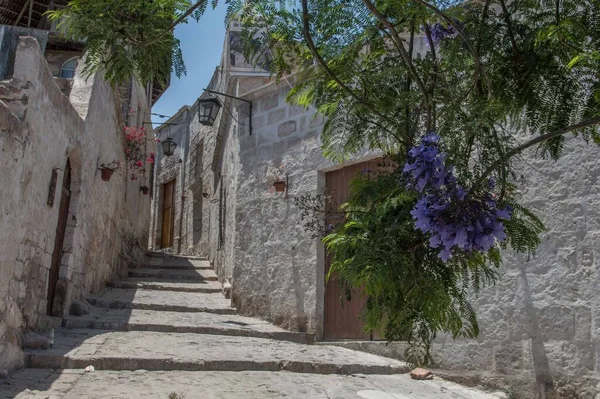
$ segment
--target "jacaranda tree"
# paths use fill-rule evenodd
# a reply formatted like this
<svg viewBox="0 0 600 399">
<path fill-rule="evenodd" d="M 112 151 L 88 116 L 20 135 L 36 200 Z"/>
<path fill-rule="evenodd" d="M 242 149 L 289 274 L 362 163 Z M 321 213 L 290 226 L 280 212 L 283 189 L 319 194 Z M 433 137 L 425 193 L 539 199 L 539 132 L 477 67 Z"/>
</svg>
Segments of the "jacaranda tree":
<svg viewBox="0 0 600 399">
<path fill-rule="evenodd" d="M 528 148 L 538 146 L 540 155 L 555 159 L 561 156 L 565 134 L 573 134 L 587 141 L 599 142 L 597 127 L 600 122 L 599 50 L 600 46 L 600 0 L 482 0 L 474 1 L 424 0 L 322 0 L 280 1 L 251 0 L 235 2 L 234 7 L 245 28 L 245 40 L 248 59 L 266 47 L 270 49 L 276 74 L 300 73 L 299 82 L 289 94 L 289 101 L 305 106 L 313 105 L 328 119 L 322 135 L 324 155 L 336 160 L 346 159 L 368 147 L 388 155 L 387 172 L 356 178 L 348 202 L 342 205 L 343 222 L 325 229 L 324 241 L 333 258 L 330 271 L 346 286 L 363 287 L 368 300 L 364 315 L 367 329 L 382 332 L 388 340 L 408 340 L 407 359 L 416 365 L 429 363 L 431 343 L 441 331 L 457 337 L 477 337 L 479 330 L 476 314 L 468 299 L 482 287 L 495 281 L 503 249 L 531 254 L 539 244 L 544 227 L 537 216 L 518 203 L 515 163 Z"/>
</svg>

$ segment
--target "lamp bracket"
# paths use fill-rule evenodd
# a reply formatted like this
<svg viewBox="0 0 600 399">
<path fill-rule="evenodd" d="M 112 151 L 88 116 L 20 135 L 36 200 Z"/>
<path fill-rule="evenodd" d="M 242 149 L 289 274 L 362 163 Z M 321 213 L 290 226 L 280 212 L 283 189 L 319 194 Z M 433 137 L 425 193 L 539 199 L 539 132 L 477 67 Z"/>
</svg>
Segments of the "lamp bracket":
<svg viewBox="0 0 600 399">
<path fill-rule="evenodd" d="M 204 89 L 205 92 L 213 94 L 222 95 L 225 97 L 231 98 L 237 100 L 248 103 L 249 105 L 249 135 L 252 135 L 252 112 L 253 106 L 252 101 L 220 92 L 214 91 L 215 90 Z"/>
</svg>

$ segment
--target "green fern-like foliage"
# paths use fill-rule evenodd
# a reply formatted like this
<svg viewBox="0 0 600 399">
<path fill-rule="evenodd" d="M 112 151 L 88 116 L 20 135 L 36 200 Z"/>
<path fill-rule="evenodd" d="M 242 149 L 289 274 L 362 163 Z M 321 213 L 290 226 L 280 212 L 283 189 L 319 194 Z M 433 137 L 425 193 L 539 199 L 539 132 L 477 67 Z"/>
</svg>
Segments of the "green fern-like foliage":
<svg viewBox="0 0 600 399">
<path fill-rule="evenodd" d="M 49 12 L 50 20 L 56 21 L 64 28 L 69 38 L 85 42 L 86 54 L 84 72 L 87 76 L 101 70 L 108 81 L 116 85 L 127 82 L 134 75 L 142 82 L 154 82 L 164 85 L 172 71 L 179 77 L 186 73 L 179 41 L 174 35 L 173 28 L 183 14 L 190 10 L 190 17 L 199 19 L 207 7 L 208 0 L 195 2 L 184 0 L 129 0 L 125 2 L 117 0 L 71 0 L 65 8 Z M 185 18 L 180 21 L 185 24 Z"/>
<path fill-rule="evenodd" d="M 592 0 L 455 1 L 451 0 L 322 0 L 282 1 L 250 0 L 233 4 L 228 14 L 243 21 L 249 60 L 267 47 L 273 58 L 274 73 L 279 77 L 294 72 L 300 76 L 288 97 L 289 102 L 314 107 L 328 119 L 321 136 L 324 155 L 339 162 L 370 147 L 394 158 L 401 169 L 371 179 L 359 178 L 353 184 L 350 200 L 342 207 L 347 219 L 323 239 L 332 257 L 331 275 L 335 274 L 346 287 L 363 287 L 369 299 L 363 315 L 367 330 L 380 332 L 389 340 L 404 340 L 410 343 L 406 356 L 415 365 L 431 362 L 431 343 L 439 333 L 449 333 L 456 337 L 477 337 L 479 327 L 469 296 L 495 281 L 502 249 L 532 254 L 539 244 L 544 227 L 539 218 L 521 204 L 516 189 L 519 162 L 527 148 L 538 147 L 537 154 L 557 160 L 564 148 L 564 134 L 574 134 L 589 142 L 599 143 L 600 105 L 600 1 Z M 499 183 L 493 194 L 499 203 L 513 207 L 512 217 L 504 223 L 507 239 L 486 253 L 454 253 L 451 262 L 443 263 L 436 250 L 427 246 L 428 237 L 416 229 L 410 212 L 418 199 L 400 183 L 407 151 L 431 130 L 438 133 L 457 180 L 473 192 L 489 190 L 487 183 L 491 176 Z"/>
<path fill-rule="evenodd" d="M 354 287 L 362 287 L 369 300 L 363 315 L 367 331 L 376 331 L 390 341 L 405 341 L 409 343 L 404 357 L 413 365 L 431 364 L 431 344 L 440 333 L 450 333 L 454 338 L 476 338 L 479 333 L 479 325 L 470 298 L 482 288 L 494 282 L 498 276 L 497 269 L 501 263 L 500 247 L 494 248 L 487 253 L 459 253 L 447 264 L 438 258 L 438 250 L 429 247 L 427 236 L 416 230 L 410 212 L 418 199 L 414 191 L 408 191 L 398 182 L 402 180 L 402 173 L 397 170 L 390 173 L 380 173 L 373 177 L 361 176 L 353 181 L 349 200 L 342 207 L 347 219 L 323 240 L 333 259 L 328 278 L 335 275 L 344 284 Z M 539 243 L 539 235 L 545 228 L 536 216 L 514 203 L 517 208 L 506 225 L 508 239 L 505 245 L 518 252 L 532 253 Z"/>
</svg>

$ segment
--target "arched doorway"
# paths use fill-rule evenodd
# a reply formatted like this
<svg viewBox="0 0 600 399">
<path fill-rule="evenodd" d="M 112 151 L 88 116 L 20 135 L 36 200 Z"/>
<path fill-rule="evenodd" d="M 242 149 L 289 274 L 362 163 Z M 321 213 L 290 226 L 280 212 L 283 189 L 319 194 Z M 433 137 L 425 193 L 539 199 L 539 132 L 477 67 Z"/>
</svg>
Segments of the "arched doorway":
<svg viewBox="0 0 600 399">
<path fill-rule="evenodd" d="M 64 170 L 63 182 L 61 190 L 61 197 L 59 209 L 59 216 L 56 230 L 54 250 L 53 251 L 51 267 L 49 272 L 47 298 L 47 315 L 53 315 L 52 311 L 56 292 L 56 287 L 59 276 L 59 271 L 63 250 L 63 245 L 67 223 L 67 219 L 69 212 L 69 208 L 71 193 L 71 169 L 70 160 L 68 160 Z"/>
</svg>

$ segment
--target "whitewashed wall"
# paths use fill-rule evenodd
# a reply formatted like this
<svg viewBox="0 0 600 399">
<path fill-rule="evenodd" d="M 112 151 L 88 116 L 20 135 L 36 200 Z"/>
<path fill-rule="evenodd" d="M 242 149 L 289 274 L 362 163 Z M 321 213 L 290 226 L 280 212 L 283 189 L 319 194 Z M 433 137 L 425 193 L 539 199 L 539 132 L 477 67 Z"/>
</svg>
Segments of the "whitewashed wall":
<svg viewBox="0 0 600 399">
<path fill-rule="evenodd" d="M 59 169 L 53 207 L 47 205 L 51 173 L 54 168 L 64 169 L 68 158 L 72 166 L 71 199 L 59 279 L 57 286 L 56 317 L 68 313 L 71 301 L 103 288 L 107 281 L 116 277 L 139 260 L 147 243 L 150 200 L 138 190 L 141 185 L 149 185 L 148 176 L 133 182 L 127 179 L 125 171 L 115 173 L 109 182 L 102 181 L 97 166 L 115 160 L 125 161 L 122 107 L 126 108 L 108 85 L 98 75 L 87 81 L 75 79 L 73 90 L 73 104 L 60 91 L 34 38 L 22 37 L 17 51 L 14 80 L 0 83 L 0 265 L 0 374 L 22 365 L 21 334 L 24 329 L 44 330 L 54 323 L 46 314 L 47 281 L 55 239 L 63 172 Z M 132 102 L 129 108 L 136 108 L 146 121 L 149 113 L 144 91 L 139 85 L 133 83 L 129 91 Z"/>
</svg>

